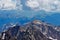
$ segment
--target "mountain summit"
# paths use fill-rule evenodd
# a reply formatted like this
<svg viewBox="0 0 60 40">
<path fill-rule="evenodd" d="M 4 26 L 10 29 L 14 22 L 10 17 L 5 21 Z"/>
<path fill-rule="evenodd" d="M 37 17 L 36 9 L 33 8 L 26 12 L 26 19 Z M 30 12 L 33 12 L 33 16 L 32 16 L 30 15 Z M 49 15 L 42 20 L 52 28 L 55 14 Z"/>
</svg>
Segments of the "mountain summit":
<svg viewBox="0 0 60 40">
<path fill-rule="evenodd" d="M 40 21 L 38 20 L 34 20 L 34 21 L 27 23 L 26 24 L 22 26 L 20 25 L 16 25 L 12 27 L 10 27 L 5 31 L 0 34 L 0 40 L 60 40 L 60 31 L 56 31 L 58 30 L 55 28 L 58 28 L 54 26 L 45 22 Z M 60 27 L 59 26 L 59 28 L 60 28 Z"/>
</svg>

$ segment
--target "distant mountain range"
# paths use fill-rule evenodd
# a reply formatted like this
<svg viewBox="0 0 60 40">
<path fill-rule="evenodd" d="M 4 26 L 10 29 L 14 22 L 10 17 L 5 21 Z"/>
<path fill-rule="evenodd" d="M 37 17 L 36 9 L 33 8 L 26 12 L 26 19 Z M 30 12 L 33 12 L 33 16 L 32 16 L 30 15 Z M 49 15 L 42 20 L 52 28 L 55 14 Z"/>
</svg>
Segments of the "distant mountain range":
<svg viewBox="0 0 60 40">
<path fill-rule="evenodd" d="M 19 24 L 11 25 L 11 27 L 10 27 L 6 30 L 5 30 L 1 33 L 0 34 L 0 40 L 60 40 L 60 27 L 57 27 L 53 25 L 49 24 L 45 22 L 43 22 L 39 20 L 35 20 L 30 22 L 24 24 L 24 25 Z"/>
<path fill-rule="evenodd" d="M 5 24 L 10 23 L 14 23 L 19 22 L 23 24 L 24 23 L 34 20 L 42 20 L 46 22 L 50 23 L 54 25 L 60 25 L 60 13 L 56 12 L 46 12 L 42 10 L 43 11 L 36 11 L 38 12 L 34 11 L 21 11 L 13 10 L 9 11 L 8 9 L 8 11 L 6 10 L 2 11 L 4 10 L 0 10 L 0 27 Z"/>
</svg>

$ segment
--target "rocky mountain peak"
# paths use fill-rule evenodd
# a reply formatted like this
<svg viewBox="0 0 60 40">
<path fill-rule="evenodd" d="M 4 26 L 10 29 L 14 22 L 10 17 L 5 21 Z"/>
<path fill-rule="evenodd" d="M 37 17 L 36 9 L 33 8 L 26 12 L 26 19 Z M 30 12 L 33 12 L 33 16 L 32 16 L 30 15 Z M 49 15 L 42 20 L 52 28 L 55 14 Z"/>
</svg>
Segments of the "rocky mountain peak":
<svg viewBox="0 0 60 40">
<path fill-rule="evenodd" d="M 54 27 L 54 26 L 48 24 L 38 20 L 34 20 L 34 21 L 28 23 L 22 26 L 17 24 L 15 26 L 11 27 L 6 31 L 2 32 L 1 35 L 0 40 L 60 40 L 60 31 L 55 30 Z M 3 38 L 5 39 L 2 39 Z"/>
</svg>

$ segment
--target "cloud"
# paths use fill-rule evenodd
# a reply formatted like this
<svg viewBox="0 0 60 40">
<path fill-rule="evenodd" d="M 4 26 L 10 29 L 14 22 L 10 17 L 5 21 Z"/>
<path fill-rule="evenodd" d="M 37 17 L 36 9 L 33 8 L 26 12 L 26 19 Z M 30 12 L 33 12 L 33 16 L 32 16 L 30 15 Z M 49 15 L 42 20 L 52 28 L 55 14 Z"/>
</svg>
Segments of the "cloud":
<svg viewBox="0 0 60 40">
<path fill-rule="evenodd" d="M 60 11 L 60 0 L 27 0 L 26 5 L 27 6 L 34 10 L 39 10 L 52 11 Z"/>
<path fill-rule="evenodd" d="M 17 6 L 18 4 L 17 5 L 18 1 L 19 1 L 19 3 L 21 2 L 20 1 L 21 0 L 15 1 L 17 0 L 14 1 L 10 0 L 0 0 L 0 10 L 13 10 L 18 9 L 18 7 L 21 9 L 22 9 L 22 5 L 20 4 L 19 5 L 20 6 Z"/>
<path fill-rule="evenodd" d="M 27 10 L 33 9 L 31 10 L 34 10 L 38 11 L 43 10 L 49 12 L 57 12 L 55 11 L 60 12 L 60 1 L 58 0 L 26 0 L 25 4 L 24 5 L 25 5 L 29 8 L 31 8 Z M 22 4 L 21 0 L 13 0 L 15 1 L 11 0 L 0 0 L 0 10 L 14 10 L 18 9 L 19 10 L 23 10 L 23 4 Z"/>
<path fill-rule="evenodd" d="M 39 7 L 39 3 L 35 0 L 33 1 L 29 0 L 29 2 L 28 0 L 26 5 L 32 8 L 33 9 Z"/>
</svg>

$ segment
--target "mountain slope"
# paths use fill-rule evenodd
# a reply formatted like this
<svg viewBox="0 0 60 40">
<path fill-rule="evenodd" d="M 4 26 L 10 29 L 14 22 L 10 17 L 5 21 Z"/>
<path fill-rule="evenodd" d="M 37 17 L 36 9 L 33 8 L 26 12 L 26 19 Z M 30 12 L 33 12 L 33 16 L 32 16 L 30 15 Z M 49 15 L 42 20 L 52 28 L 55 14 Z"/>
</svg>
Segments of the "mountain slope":
<svg viewBox="0 0 60 40">
<path fill-rule="evenodd" d="M 0 40 L 59 40 L 60 38 L 59 39 L 60 35 L 60 31 L 57 31 L 54 27 L 54 26 L 46 23 L 38 20 L 34 20 L 34 21 L 27 23 L 26 24 L 22 26 L 20 25 L 16 25 L 12 27 L 11 27 L 6 31 L 1 33 L 1 35 Z"/>
</svg>

